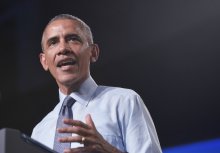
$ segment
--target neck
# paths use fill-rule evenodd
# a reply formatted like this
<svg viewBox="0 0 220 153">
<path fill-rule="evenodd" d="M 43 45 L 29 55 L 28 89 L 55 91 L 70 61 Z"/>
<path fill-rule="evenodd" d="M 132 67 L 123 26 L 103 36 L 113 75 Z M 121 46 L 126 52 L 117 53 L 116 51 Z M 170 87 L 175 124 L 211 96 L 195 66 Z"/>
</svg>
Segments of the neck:
<svg viewBox="0 0 220 153">
<path fill-rule="evenodd" d="M 58 84 L 59 88 L 62 93 L 66 95 L 70 95 L 73 91 L 74 92 L 78 91 L 83 83 L 88 77 L 86 77 L 86 78 L 79 81 L 75 82 L 71 84 Z"/>
</svg>

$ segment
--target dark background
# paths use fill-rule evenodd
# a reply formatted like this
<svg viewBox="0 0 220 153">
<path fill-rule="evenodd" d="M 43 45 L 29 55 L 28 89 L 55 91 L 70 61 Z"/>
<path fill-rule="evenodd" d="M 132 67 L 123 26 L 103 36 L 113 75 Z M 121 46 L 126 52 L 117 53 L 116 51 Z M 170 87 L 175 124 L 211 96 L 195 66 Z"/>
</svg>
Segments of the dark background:
<svg viewBox="0 0 220 153">
<path fill-rule="evenodd" d="M 40 42 L 43 29 L 50 18 L 61 13 L 69 13 L 78 16 L 91 26 L 95 42 L 99 44 L 101 51 L 100 59 L 92 67 L 92 77 L 100 84 L 130 88 L 138 92 L 142 97 L 151 114 L 158 132 L 159 138 L 163 148 L 171 146 L 216 138 L 220 138 L 220 121 L 219 117 L 220 97 L 220 47 L 219 43 L 220 37 L 220 0 L 214 0 L 132 0 L 117 0 L 113 1 L 95 0 L 67 0 L 57 1 L 35 0 L 5 1 L 1 0 L 0 5 L 0 128 L 5 127 L 15 128 L 30 135 L 33 127 L 51 110 L 58 101 L 58 90 L 54 81 L 48 73 L 43 71 L 38 58 L 40 51 Z"/>
</svg>

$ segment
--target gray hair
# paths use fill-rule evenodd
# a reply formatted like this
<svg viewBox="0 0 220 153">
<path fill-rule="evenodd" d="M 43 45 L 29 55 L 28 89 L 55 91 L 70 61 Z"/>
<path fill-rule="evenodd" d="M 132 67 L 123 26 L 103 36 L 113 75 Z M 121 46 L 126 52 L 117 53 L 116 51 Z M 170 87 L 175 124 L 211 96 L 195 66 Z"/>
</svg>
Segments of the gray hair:
<svg viewBox="0 0 220 153">
<path fill-rule="evenodd" d="M 77 22 L 81 30 L 85 33 L 87 40 L 89 44 L 93 44 L 93 35 L 89 26 L 83 21 L 79 18 L 75 16 L 68 14 L 60 14 L 56 16 L 51 19 L 46 26 L 44 30 L 45 32 L 45 30 L 48 26 L 49 25 L 54 21 L 61 19 L 67 19 L 72 20 Z M 41 40 L 41 44 L 43 50 L 43 43 Z M 42 35 L 42 39 L 43 41 L 43 37 Z"/>
</svg>

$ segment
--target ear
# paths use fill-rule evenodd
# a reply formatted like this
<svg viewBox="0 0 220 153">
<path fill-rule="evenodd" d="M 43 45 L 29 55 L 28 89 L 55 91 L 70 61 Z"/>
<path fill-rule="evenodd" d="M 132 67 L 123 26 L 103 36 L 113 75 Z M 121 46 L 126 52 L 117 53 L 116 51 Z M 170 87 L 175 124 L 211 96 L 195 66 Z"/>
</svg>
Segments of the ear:
<svg viewBox="0 0 220 153">
<path fill-rule="evenodd" d="M 97 61 L 99 56 L 99 48 L 97 44 L 92 44 L 92 48 L 91 53 L 90 62 L 93 63 Z"/>
<path fill-rule="evenodd" d="M 48 71 L 48 66 L 47 61 L 45 57 L 45 54 L 43 52 L 39 54 L 40 62 L 43 67 L 45 71 Z"/>
</svg>

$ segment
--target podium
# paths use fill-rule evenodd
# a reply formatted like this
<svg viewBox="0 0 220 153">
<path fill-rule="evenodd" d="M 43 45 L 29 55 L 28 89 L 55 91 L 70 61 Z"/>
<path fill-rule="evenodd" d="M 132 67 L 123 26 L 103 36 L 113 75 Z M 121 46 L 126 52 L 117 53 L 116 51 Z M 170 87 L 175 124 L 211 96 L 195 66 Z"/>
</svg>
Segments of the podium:
<svg viewBox="0 0 220 153">
<path fill-rule="evenodd" d="M 0 153 L 58 153 L 56 152 L 42 144 L 38 142 L 26 135 L 20 132 L 19 130 L 7 128 L 4 128 L 0 130 Z"/>
</svg>

